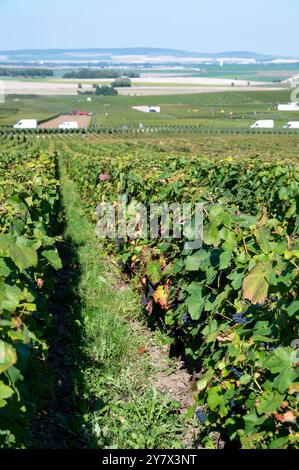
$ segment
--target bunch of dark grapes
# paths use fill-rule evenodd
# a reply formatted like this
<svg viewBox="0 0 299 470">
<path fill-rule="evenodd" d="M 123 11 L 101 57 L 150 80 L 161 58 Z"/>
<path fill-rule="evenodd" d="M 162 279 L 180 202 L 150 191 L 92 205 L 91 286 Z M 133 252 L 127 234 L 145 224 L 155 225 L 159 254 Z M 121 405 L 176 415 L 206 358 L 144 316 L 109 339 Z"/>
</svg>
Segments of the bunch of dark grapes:
<svg viewBox="0 0 299 470">
<path fill-rule="evenodd" d="M 238 369 L 234 367 L 232 367 L 231 370 L 232 374 L 238 379 L 240 379 L 244 373 Z"/>
<path fill-rule="evenodd" d="M 232 321 L 233 319 L 234 323 L 239 324 L 245 324 L 249 322 L 247 321 L 249 321 L 247 317 L 245 317 L 243 313 L 239 313 L 235 315 L 232 317 Z"/>
<path fill-rule="evenodd" d="M 198 409 L 195 414 L 200 424 L 202 425 L 206 422 L 207 418 L 207 413 L 201 409 Z"/>
<path fill-rule="evenodd" d="M 120 247 L 121 247 L 121 246 L 124 242 L 124 238 L 122 237 L 118 237 L 116 241 L 117 246 Z"/>
<path fill-rule="evenodd" d="M 149 297 L 152 297 L 155 291 L 155 290 L 151 284 L 149 284 L 149 288 L 148 293 Z"/>
<path fill-rule="evenodd" d="M 191 318 L 189 314 L 190 313 L 184 313 L 184 314 L 182 318 L 183 323 L 187 326 L 191 324 Z"/>
<path fill-rule="evenodd" d="M 230 402 L 230 405 L 233 410 L 236 406 L 236 402 L 233 398 Z"/>
<path fill-rule="evenodd" d="M 148 302 L 144 294 L 142 294 L 141 298 L 141 302 L 142 306 L 146 307 L 148 304 Z"/>
</svg>

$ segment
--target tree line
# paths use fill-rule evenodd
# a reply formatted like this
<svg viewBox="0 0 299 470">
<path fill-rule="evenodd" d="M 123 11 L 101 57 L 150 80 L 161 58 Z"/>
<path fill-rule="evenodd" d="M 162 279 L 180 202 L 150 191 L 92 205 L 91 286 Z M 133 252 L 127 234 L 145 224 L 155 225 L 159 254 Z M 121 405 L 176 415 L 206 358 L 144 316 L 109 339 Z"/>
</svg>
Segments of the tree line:
<svg viewBox="0 0 299 470">
<path fill-rule="evenodd" d="M 53 70 L 49 69 L 37 68 L 17 68 L 3 67 L 1 68 L 0 69 L 0 76 L 9 77 L 23 77 L 27 78 L 40 77 L 52 77 L 54 74 Z"/>
<path fill-rule="evenodd" d="M 114 82 L 110 85 L 103 85 L 93 84 L 93 91 L 83 91 L 81 82 L 78 85 L 78 92 L 79 94 L 90 95 L 94 95 L 92 94 L 98 95 L 113 96 L 117 96 L 118 94 L 117 88 L 126 87 L 130 87 L 132 86 L 131 81 L 129 78 L 119 78 L 114 80 Z"/>
<path fill-rule="evenodd" d="M 138 73 L 131 71 L 126 71 L 125 74 L 119 71 L 110 69 L 95 70 L 85 69 L 81 69 L 78 71 L 73 70 L 64 74 L 62 78 L 69 79 L 95 79 L 108 78 L 106 79 L 113 78 L 120 78 L 124 75 L 129 78 L 137 78 L 140 76 Z"/>
</svg>

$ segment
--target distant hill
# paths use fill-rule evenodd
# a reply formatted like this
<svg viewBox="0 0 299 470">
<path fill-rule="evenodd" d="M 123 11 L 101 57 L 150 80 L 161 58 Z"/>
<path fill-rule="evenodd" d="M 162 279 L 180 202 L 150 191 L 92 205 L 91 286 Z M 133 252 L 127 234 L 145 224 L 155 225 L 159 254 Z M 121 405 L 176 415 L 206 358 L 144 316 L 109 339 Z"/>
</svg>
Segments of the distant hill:
<svg viewBox="0 0 299 470">
<path fill-rule="evenodd" d="M 4 62 L 19 63 L 35 63 L 44 61 L 55 62 L 81 62 L 96 61 L 104 63 L 119 61 L 124 57 L 123 63 L 126 61 L 126 56 L 130 56 L 131 63 L 136 55 L 136 61 L 140 56 L 144 57 L 144 61 L 146 64 L 146 58 L 153 60 L 155 58 L 167 57 L 176 62 L 182 61 L 187 58 L 200 59 L 210 59 L 214 60 L 226 58 L 231 59 L 240 59 L 255 60 L 260 62 L 278 59 L 287 59 L 287 57 L 270 56 L 247 51 L 229 51 L 214 53 L 181 50 L 164 48 L 132 47 L 128 48 L 105 48 L 63 49 L 31 49 L 4 51 L 0 51 L 0 61 Z"/>
<path fill-rule="evenodd" d="M 173 49 L 140 47 L 135 47 L 133 48 L 98 48 L 76 49 L 25 49 L 5 51 L 0 51 L 0 54 L 13 57 L 14 56 L 51 56 L 56 55 L 58 56 L 84 54 L 89 55 L 106 55 L 110 56 L 117 55 L 138 55 L 159 56 L 164 55 L 176 57 L 211 57 L 215 58 L 230 57 L 255 58 L 264 58 L 275 57 L 273 54 L 273 56 L 258 54 L 254 52 L 242 51 L 233 51 L 216 53 L 198 52 Z"/>
</svg>

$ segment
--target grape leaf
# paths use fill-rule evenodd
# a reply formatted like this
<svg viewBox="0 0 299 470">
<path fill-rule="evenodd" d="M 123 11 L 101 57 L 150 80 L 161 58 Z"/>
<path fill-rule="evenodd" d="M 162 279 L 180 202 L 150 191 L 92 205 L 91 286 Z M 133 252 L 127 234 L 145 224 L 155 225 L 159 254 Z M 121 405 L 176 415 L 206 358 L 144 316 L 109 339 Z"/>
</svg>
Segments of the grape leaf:
<svg viewBox="0 0 299 470">
<path fill-rule="evenodd" d="M 267 298 L 268 294 L 268 289 L 269 285 L 267 280 L 270 274 L 271 270 L 271 263 L 266 263 L 261 262 L 256 265 L 248 275 L 244 278 L 243 285 L 243 299 L 250 300 L 252 304 L 264 303 Z"/>
<path fill-rule="evenodd" d="M 62 268 L 62 263 L 58 253 L 57 250 L 48 250 L 43 252 L 42 254 L 44 258 L 46 258 L 54 269 L 58 270 Z"/>
<path fill-rule="evenodd" d="M 162 277 L 162 270 L 161 265 L 159 261 L 150 261 L 147 265 L 146 273 L 152 282 L 155 284 L 159 283 Z"/>
</svg>

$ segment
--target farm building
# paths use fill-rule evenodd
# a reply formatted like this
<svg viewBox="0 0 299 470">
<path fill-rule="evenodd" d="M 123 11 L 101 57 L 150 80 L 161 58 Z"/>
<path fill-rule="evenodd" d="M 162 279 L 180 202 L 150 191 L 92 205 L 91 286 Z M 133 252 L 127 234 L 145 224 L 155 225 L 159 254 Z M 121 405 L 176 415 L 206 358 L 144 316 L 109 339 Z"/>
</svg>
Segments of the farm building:
<svg viewBox="0 0 299 470">
<path fill-rule="evenodd" d="M 278 111 L 299 111 L 299 103 L 290 103 L 286 104 L 279 104 L 278 107 Z"/>
<path fill-rule="evenodd" d="M 16 124 L 13 126 L 15 129 L 36 129 L 37 127 L 37 120 L 33 119 L 22 119 L 24 120 L 21 120 Z"/>
</svg>

